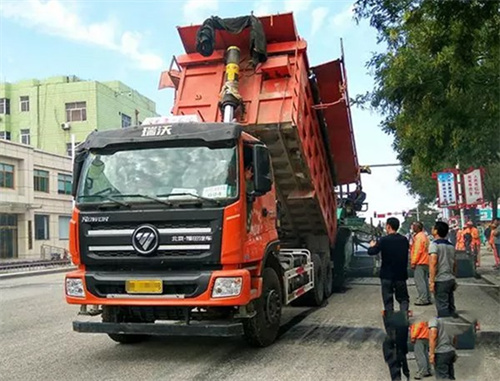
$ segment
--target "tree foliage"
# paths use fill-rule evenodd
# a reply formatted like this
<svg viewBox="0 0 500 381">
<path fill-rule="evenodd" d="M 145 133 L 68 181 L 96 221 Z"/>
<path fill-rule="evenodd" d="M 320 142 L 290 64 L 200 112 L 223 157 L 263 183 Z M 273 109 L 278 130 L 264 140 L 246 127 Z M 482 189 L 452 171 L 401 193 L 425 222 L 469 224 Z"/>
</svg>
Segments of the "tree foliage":
<svg viewBox="0 0 500 381">
<path fill-rule="evenodd" d="M 382 127 L 385 132 L 394 136 L 394 147 L 403 166 L 399 179 L 408 186 L 411 192 L 427 200 L 436 197 L 436 185 L 430 177 L 432 172 L 452 167 L 459 163 L 462 168 L 483 166 L 488 168 L 491 181 L 498 177 L 500 158 L 500 0 L 465 0 L 447 1 L 425 0 L 357 0 L 355 10 L 357 20 L 369 19 L 371 25 L 377 30 L 379 42 L 387 46 L 386 52 L 374 54 L 367 64 L 375 79 L 375 87 L 373 91 L 357 98 L 358 102 L 368 104 L 383 115 Z M 498 194 L 499 182 L 488 187 L 497 189 L 487 193 L 491 197 Z"/>
</svg>

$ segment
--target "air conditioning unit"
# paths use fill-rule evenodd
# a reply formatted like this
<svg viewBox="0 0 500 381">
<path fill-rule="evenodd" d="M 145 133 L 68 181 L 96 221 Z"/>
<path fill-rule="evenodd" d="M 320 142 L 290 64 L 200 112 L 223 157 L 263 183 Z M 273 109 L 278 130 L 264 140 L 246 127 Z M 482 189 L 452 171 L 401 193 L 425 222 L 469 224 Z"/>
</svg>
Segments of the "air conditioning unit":
<svg viewBox="0 0 500 381">
<path fill-rule="evenodd" d="M 64 130 L 70 130 L 71 126 L 69 122 L 66 122 L 61 124 L 61 128 Z"/>
</svg>

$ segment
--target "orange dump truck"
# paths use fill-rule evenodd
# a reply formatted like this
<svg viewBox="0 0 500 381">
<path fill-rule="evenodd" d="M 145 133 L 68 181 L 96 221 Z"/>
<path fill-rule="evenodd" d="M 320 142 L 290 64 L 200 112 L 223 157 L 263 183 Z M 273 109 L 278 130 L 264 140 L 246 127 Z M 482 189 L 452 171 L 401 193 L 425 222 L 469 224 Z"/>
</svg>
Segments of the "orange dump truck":
<svg viewBox="0 0 500 381">
<path fill-rule="evenodd" d="M 105 333 L 118 342 L 133 343 L 152 335 L 244 336 L 252 345 L 267 346 L 277 338 L 283 306 L 290 304 L 320 305 L 335 287 L 341 287 L 347 258 L 352 249 L 351 232 L 337 222 L 339 191 L 343 185 L 359 183 L 359 172 L 348 101 L 345 72 L 342 59 L 310 67 L 307 56 L 307 43 L 297 35 L 292 13 L 259 18 L 252 16 L 229 19 L 209 18 L 203 25 L 177 28 L 185 50 L 161 76 L 160 87 L 175 88 L 175 101 L 172 116 L 146 120 L 140 126 L 94 132 L 76 149 L 73 191 L 75 206 L 70 226 L 70 252 L 77 269 L 67 274 L 65 288 L 67 303 L 80 305 L 82 315 L 102 315 L 102 322 L 86 317 L 72 323 L 75 331 Z"/>
</svg>

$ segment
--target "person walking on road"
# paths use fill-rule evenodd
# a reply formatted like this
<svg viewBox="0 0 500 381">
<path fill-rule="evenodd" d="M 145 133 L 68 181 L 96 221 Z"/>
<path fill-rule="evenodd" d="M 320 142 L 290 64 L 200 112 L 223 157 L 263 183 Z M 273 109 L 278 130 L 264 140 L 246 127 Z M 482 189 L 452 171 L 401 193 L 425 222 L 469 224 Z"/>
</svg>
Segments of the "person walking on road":
<svg viewBox="0 0 500 381">
<path fill-rule="evenodd" d="M 492 248 L 495 261 L 495 263 L 494 268 L 499 269 L 500 267 L 500 233 L 499 220 L 495 219 L 492 224 L 491 227 L 490 237 L 488 241 Z"/>
<path fill-rule="evenodd" d="M 415 222 L 412 226 L 415 235 L 412 247 L 411 248 L 411 268 L 414 269 L 414 279 L 418 294 L 415 305 L 420 306 L 425 306 L 431 304 L 429 289 L 429 239 L 424 231 L 422 222 Z"/>
<path fill-rule="evenodd" d="M 403 236 L 397 233 L 400 225 L 399 220 L 395 218 L 389 218 L 386 223 L 386 232 L 389 234 L 376 241 L 371 241 L 368 251 L 368 255 L 376 255 L 381 253 L 382 260 L 380 272 L 382 296 L 385 311 L 394 311 L 394 295 L 399 303 L 401 311 L 408 311 L 409 307 L 409 296 L 406 281 L 408 278 L 408 273 L 407 268 L 408 262 L 409 244 L 407 239 Z"/>
<path fill-rule="evenodd" d="M 456 288 L 456 282 L 455 278 L 456 268 L 455 249 L 451 243 L 446 239 L 449 228 L 445 222 L 437 221 L 433 229 L 433 233 L 435 240 L 431 243 L 429 248 L 430 260 L 430 278 L 429 283 L 430 291 L 435 294 L 435 300 L 438 317 L 447 317 L 456 315 L 456 310 L 454 302 L 454 291 Z"/>
<path fill-rule="evenodd" d="M 410 334 L 411 342 L 414 343 L 414 352 L 417 364 L 418 369 L 416 374 L 415 379 L 420 379 L 432 376 L 430 363 L 429 360 L 429 327 L 427 321 L 420 321 L 411 325 L 410 330 Z"/>
<path fill-rule="evenodd" d="M 466 237 L 465 242 L 466 240 L 466 246 L 467 250 L 474 259 L 476 268 L 480 266 L 480 249 L 481 243 L 479 231 L 474 225 L 475 224 L 471 221 L 466 222 L 466 227 L 464 231 L 464 237 Z"/>
</svg>

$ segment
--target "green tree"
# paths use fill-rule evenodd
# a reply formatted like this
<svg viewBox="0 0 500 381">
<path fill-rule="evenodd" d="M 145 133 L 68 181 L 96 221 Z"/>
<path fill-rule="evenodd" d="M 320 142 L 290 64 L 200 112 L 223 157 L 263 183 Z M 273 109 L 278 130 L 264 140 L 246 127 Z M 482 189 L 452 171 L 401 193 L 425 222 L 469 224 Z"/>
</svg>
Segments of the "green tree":
<svg viewBox="0 0 500 381">
<path fill-rule="evenodd" d="M 377 29 L 379 42 L 386 45 L 387 49 L 384 53 L 376 53 L 367 64 L 375 79 L 375 86 L 372 92 L 357 97 L 356 102 L 367 104 L 380 112 L 383 116 L 382 127 L 385 132 L 394 136 L 394 147 L 403 166 L 400 180 L 407 185 L 412 193 L 417 194 L 427 201 L 436 197 L 435 183 L 430 179 L 431 173 L 460 163 L 461 168 L 484 166 L 488 168 L 487 185 L 487 198 L 496 204 L 500 186 L 494 181 L 498 178 L 500 138 L 499 128 L 500 114 L 500 1 L 494 0 L 444 1 L 424 0 L 357 0 L 355 10 L 357 19 L 369 19 L 371 25 Z"/>
</svg>

